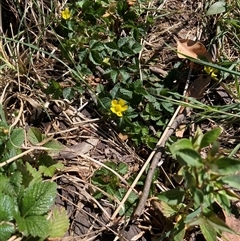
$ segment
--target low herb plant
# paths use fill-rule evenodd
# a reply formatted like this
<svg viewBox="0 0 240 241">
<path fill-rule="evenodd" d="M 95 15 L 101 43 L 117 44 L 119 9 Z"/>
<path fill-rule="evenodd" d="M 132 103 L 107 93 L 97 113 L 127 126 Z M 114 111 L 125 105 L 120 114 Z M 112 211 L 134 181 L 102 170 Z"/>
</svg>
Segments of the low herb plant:
<svg viewBox="0 0 240 241">
<path fill-rule="evenodd" d="M 142 48 L 142 39 L 145 35 L 147 28 L 152 22 L 150 15 L 144 19 L 140 16 L 144 14 L 144 1 L 130 3 L 124 0 L 116 1 L 111 0 L 101 1 L 81 0 L 83 1 L 73 1 L 67 5 L 62 11 L 58 31 L 65 39 L 61 41 L 62 51 L 62 55 L 73 63 L 73 67 L 85 77 L 85 81 L 88 82 L 89 77 L 97 75 L 103 80 L 104 84 L 99 83 L 96 88 L 80 81 L 84 85 L 91 89 L 97 96 L 99 112 L 108 120 L 112 121 L 119 132 L 128 136 L 134 142 L 136 146 L 145 145 L 153 149 L 163 129 L 166 125 L 174 109 L 172 103 L 167 101 L 158 101 L 157 97 L 161 95 L 171 97 L 163 83 L 159 83 L 159 79 L 142 69 L 139 58 Z M 152 129 L 148 128 L 152 125 Z"/>
<path fill-rule="evenodd" d="M 125 195 L 127 191 L 127 187 L 123 184 L 122 184 L 120 179 L 112 172 L 104 167 L 102 167 L 94 173 L 94 175 L 92 178 L 92 184 L 93 184 L 99 188 L 99 191 L 97 191 L 93 194 L 96 199 L 100 199 L 105 195 L 107 194 L 109 198 L 112 202 L 116 201 L 116 199 L 120 202 Z M 120 211 L 119 213 L 120 215 L 124 215 L 128 217 L 132 215 L 136 202 L 137 198 L 138 200 L 138 195 L 133 192 L 132 191 L 128 198 L 123 207 Z M 116 164 L 118 163 L 107 161 L 105 165 L 115 171 L 119 174 L 123 176 L 128 173 L 128 165 L 124 163 Z"/>
<path fill-rule="evenodd" d="M 199 226 L 203 235 L 207 241 L 213 241 L 217 240 L 217 236 L 220 236 L 222 232 L 226 232 L 235 233 L 232 229 L 228 227 L 222 219 L 220 219 L 214 211 L 214 206 L 217 205 L 225 214 L 229 214 L 231 209 L 231 200 L 236 200 L 240 197 L 230 189 L 235 188 L 239 189 L 239 173 L 236 172 L 240 170 L 240 160 L 223 156 L 219 150 L 219 144 L 217 140 L 221 132 L 221 128 L 216 128 L 204 134 L 198 129 L 195 136 L 191 139 L 182 139 L 176 142 L 169 147 L 172 156 L 180 163 L 181 167 L 178 173 L 182 178 L 183 182 L 182 186 L 174 188 L 168 191 L 160 193 L 158 197 L 164 204 L 163 214 L 170 219 L 174 217 L 176 221 L 175 227 L 159 240 L 162 240 L 166 237 L 170 237 L 170 240 L 178 241 L 182 241 L 188 229 L 192 227 Z M 208 147 L 208 153 L 205 152 Z"/>
<path fill-rule="evenodd" d="M 54 162 L 51 157 L 47 152 L 42 153 L 33 153 L 33 156 L 27 155 L 22 155 L 21 147 L 25 139 L 25 130 L 22 128 L 13 128 L 8 125 L 3 111 L 1 111 L 0 130 L 0 240 L 3 241 L 7 240 L 14 235 L 25 240 L 44 240 L 49 237 L 62 237 L 68 229 L 68 218 L 65 210 L 57 208 L 54 203 L 57 192 L 57 184 L 46 177 L 52 177 L 57 169 L 62 168 L 62 164 Z M 59 150 L 60 144 L 53 140 L 47 140 L 45 136 L 36 128 L 29 128 L 27 135 L 27 140 L 34 145 L 43 146 L 50 151 Z"/>
</svg>

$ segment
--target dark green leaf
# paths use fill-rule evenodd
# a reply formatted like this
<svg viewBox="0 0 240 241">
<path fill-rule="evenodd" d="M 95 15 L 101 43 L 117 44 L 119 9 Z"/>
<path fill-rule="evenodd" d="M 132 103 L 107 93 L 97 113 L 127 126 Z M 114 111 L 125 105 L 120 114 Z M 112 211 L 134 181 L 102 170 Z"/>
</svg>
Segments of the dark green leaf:
<svg viewBox="0 0 240 241">
<path fill-rule="evenodd" d="M 27 188 L 23 196 L 23 198 L 21 204 L 21 210 L 22 216 L 28 216 L 41 215 L 47 213 L 47 212 L 53 204 L 55 200 L 56 194 L 56 190 L 57 186 L 56 183 L 50 182 L 35 182 Z"/>
<path fill-rule="evenodd" d="M 165 202 L 170 205 L 177 205 L 183 202 L 184 201 L 185 191 L 182 189 L 178 187 L 177 188 L 166 191 L 159 194 L 157 196 L 161 201 Z"/>
<path fill-rule="evenodd" d="M 225 184 L 230 186 L 230 187 L 239 189 L 240 185 L 240 174 L 235 174 L 237 175 L 225 176 L 220 179 L 225 183 Z"/>
<path fill-rule="evenodd" d="M 180 164 L 183 165 L 194 166 L 198 167 L 203 166 L 203 162 L 199 153 L 192 149 L 182 149 L 177 152 L 176 157 Z"/>
<path fill-rule="evenodd" d="M 204 195 L 202 191 L 200 189 L 196 188 L 195 188 L 193 192 L 193 195 L 194 203 L 197 207 L 198 206 L 202 204 L 204 199 Z"/>
<path fill-rule="evenodd" d="M 1 222 L 2 221 L 12 221 L 15 213 L 16 212 L 15 209 L 16 203 L 15 203 L 13 198 L 7 195 L 0 194 L 0 224 Z"/>
<path fill-rule="evenodd" d="M 102 59 L 97 51 L 93 50 L 95 51 L 91 51 L 89 54 L 89 60 L 95 65 L 100 65 L 102 63 Z"/>
<path fill-rule="evenodd" d="M 210 166 L 212 167 L 212 171 L 214 171 L 220 174 L 224 175 L 228 175 L 233 174 L 238 170 L 240 170 L 240 160 L 238 159 L 236 159 L 225 157 L 218 159 L 213 163 Z"/>
<path fill-rule="evenodd" d="M 35 127 L 30 127 L 27 133 L 27 138 L 29 142 L 30 140 L 31 144 L 36 145 L 43 141 L 43 136 L 39 129 Z"/>
<path fill-rule="evenodd" d="M 23 232 L 25 236 L 33 235 L 31 236 L 36 237 L 46 238 L 49 234 L 49 222 L 45 216 L 29 216 L 24 218 L 20 217 L 16 218 L 18 226 L 19 231 Z"/>
<path fill-rule="evenodd" d="M 13 234 L 15 233 L 15 227 L 13 223 L 7 223 L 3 222 L 1 223 L 0 224 L 0 241 L 5 241 L 9 239 L 12 235 Z"/>
<path fill-rule="evenodd" d="M 171 152 L 174 157 L 175 158 L 176 158 L 176 154 L 177 154 L 179 150 L 184 149 L 190 149 L 192 148 L 192 144 L 190 140 L 188 139 L 181 139 L 177 141 L 171 145 L 169 149 L 170 149 Z"/>
</svg>

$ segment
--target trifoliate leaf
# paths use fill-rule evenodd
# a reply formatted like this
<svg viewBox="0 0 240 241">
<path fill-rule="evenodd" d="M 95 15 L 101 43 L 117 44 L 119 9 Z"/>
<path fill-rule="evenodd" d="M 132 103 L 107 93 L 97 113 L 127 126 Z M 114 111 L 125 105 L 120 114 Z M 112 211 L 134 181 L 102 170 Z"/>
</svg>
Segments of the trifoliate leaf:
<svg viewBox="0 0 240 241">
<path fill-rule="evenodd" d="M 35 182 L 27 188 L 23 196 L 23 198 L 21 204 L 21 214 L 24 216 L 28 216 L 41 215 L 47 213 L 47 212 L 53 204 L 56 196 L 56 190 L 57 186 L 56 183 L 50 182 Z"/>
</svg>

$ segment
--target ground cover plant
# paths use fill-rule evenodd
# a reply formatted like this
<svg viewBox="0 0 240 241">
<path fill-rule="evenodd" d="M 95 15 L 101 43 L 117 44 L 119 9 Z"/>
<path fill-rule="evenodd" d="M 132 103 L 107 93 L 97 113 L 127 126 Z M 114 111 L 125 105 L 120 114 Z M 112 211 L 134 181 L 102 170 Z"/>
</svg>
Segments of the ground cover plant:
<svg viewBox="0 0 240 241">
<path fill-rule="evenodd" d="M 110 0 L 27 1 L 4 0 L 0 5 L 1 30 L 0 45 L 0 89 L 0 240 L 168 240 L 173 241 L 192 240 L 238 240 L 240 227 L 239 214 L 240 185 L 239 132 L 239 45 L 239 19 L 240 3 L 236 1 L 181 1 Z"/>
</svg>

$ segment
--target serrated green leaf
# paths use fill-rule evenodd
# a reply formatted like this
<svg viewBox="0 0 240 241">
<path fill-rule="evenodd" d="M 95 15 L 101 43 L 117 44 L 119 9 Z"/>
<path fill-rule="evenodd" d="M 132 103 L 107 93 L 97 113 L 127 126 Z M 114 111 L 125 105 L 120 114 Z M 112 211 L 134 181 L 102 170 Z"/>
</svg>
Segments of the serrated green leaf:
<svg viewBox="0 0 240 241">
<path fill-rule="evenodd" d="M 177 152 L 176 157 L 180 164 L 183 165 L 195 166 L 198 167 L 203 166 L 203 162 L 199 153 L 192 149 L 182 149 Z"/>
<path fill-rule="evenodd" d="M 200 225 L 200 228 L 202 233 L 206 240 L 207 241 L 216 241 L 217 239 L 217 234 L 213 227 L 207 223 L 207 220 L 206 222 Z"/>
<path fill-rule="evenodd" d="M 23 198 L 20 207 L 21 213 L 24 217 L 28 216 L 41 215 L 47 213 L 47 212 L 53 204 L 55 200 L 56 194 L 56 190 L 57 186 L 56 183 L 50 182 L 35 182 L 27 188 L 23 196 Z"/>
<path fill-rule="evenodd" d="M 63 235 L 67 232 L 69 225 L 69 221 L 66 210 L 63 208 L 59 208 L 55 206 L 52 212 L 52 214 L 50 220 L 50 226 L 49 237 L 51 238 L 55 238 L 65 236 Z"/>
<path fill-rule="evenodd" d="M 49 234 L 49 228 L 50 224 L 49 220 L 47 220 L 46 216 L 29 216 L 24 218 L 20 217 L 16 217 L 16 219 L 19 231 L 23 233 L 26 236 L 32 235 L 34 237 L 46 238 Z"/>
<path fill-rule="evenodd" d="M 159 194 L 157 196 L 160 200 L 169 204 L 170 205 L 177 205 L 183 202 L 184 200 L 185 195 L 185 191 L 182 189 L 178 187 L 177 188 L 166 191 Z"/>
<path fill-rule="evenodd" d="M 119 174 L 124 175 L 127 173 L 128 169 L 128 165 L 125 163 L 120 163 L 118 167 L 118 172 Z"/>
<path fill-rule="evenodd" d="M 60 151 L 64 149 L 63 145 L 59 142 L 53 139 L 53 140 L 50 141 L 44 144 L 43 146 L 46 147 L 51 151 Z"/>
<path fill-rule="evenodd" d="M 42 180 L 42 176 L 41 173 L 34 168 L 28 163 L 26 163 L 27 170 L 32 176 L 35 182 L 38 181 Z"/>
<path fill-rule="evenodd" d="M 14 148 L 18 147 L 21 147 L 22 143 L 23 144 L 25 137 L 24 130 L 21 128 L 17 128 L 13 130 L 10 137 L 11 142 L 10 143 L 15 146 L 17 146 Z"/>
<path fill-rule="evenodd" d="M 16 207 L 16 203 L 15 203 L 13 198 L 7 195 L 2 195 L 1 193 L 0 200 L 0 222 L 3 221 L 12 221 L 15 213 L 16 212 L 15 207 Z"/>
<path fill-rule="evenodd" d="M 42 142 L 43 140 L 43 136 L 39 129 L 35 127 L 30 127 L 27 133 L 27 138 L 29 142 L 30 140 L 31 144 L 36 145 Z"/>
<path fill-rule="evenodd" d="M 225 1 L 218 1 L 211 5 L 206 13 L 207 17 L 209 15 L 213 15 L 222 13 L 226 11 L 226 9 L 225 5 L 226 5 Z"/>
<path fill-rule="evenodd" d="M 204 134 L 200 144 L 200 149 L 201 149 L 208 146 L 213 143 L 213 142 L 217 140 L 217 139 L 221 133 L 222 129 L 221 131 L 221 128 L 216 128 L 212 130 L 207 132 L 207 133 Z"/>
<path fill-rule="evenodd" d="M 44 176 L 48 177 L 52 177 L 55 173 L 57 169 L 61 169 L 65 166 L 61 163 L 57 163 L 47 167 L 48 166 L 42 166 L 44 165 L 39 166 L 39 170 L 42 174 L 43 173 Z"/>
<path fill-rule="evenodd" d="M 14 224 L 2 222 L 1 224 L 0 222 L 0 241 L 5 241 L 9 239 L 12 235 L 13 234 L 15 233 L 15 228 Z"/>
</svg>

